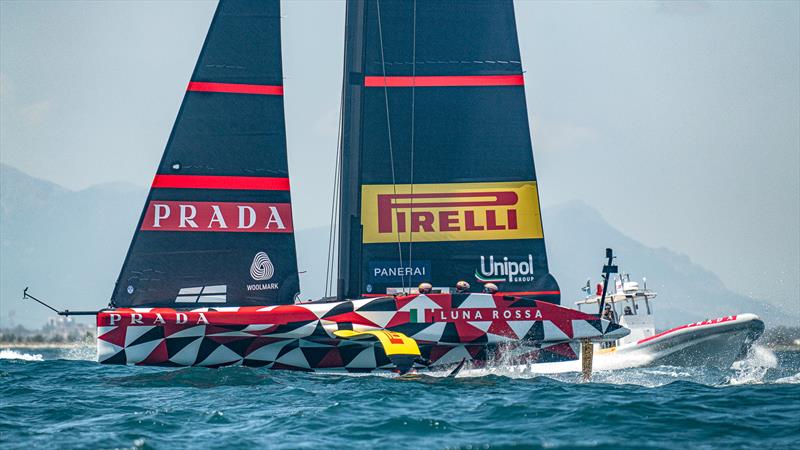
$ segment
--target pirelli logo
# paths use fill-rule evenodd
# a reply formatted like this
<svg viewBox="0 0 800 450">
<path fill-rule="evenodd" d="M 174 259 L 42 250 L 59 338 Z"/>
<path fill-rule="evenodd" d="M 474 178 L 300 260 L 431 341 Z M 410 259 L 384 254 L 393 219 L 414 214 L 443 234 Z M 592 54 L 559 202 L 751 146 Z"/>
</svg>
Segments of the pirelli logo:
<svg viewBox="0 0 800 450">
<path fill-rule="evenodd" d="M 522 239 L 543 238 L 536 182 L 532 181 L 515 182 L 462 183 L 444 184 L 418 184 L 412 185 L 362 185 L 362 209 L 363 243 L 372 243 L 407 242 L 427 242 Z"/>
</svg>

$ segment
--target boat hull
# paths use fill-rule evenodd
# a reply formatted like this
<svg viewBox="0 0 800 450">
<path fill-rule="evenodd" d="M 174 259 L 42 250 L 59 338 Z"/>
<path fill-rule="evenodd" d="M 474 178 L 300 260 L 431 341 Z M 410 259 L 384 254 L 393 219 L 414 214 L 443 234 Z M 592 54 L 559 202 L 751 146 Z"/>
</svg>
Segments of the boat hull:
<svg viewBox="0 0 800 450">
<path fill-rule="evenodd" d="M 721 368 L 729 368 L 734 361 L 744 356 L 752 344 L 764 332 L 764 323 L 755 314 L 742 314 L 693 323 L 671 329 L 649 338 L 642 339 L 635 343 L 619 347 L 615 353 L 620 357 L 643 355 L 643 360 L 650 359 L 645 365 L 702 366 L 711 366 Z"/>
<path fill-rule="evenodd" d="M 107 364 L 216 367 L 228 365 L 240 365 L 295 370 L 343 370 L 359 372 L 381 369 L 393 370 L 394 366 L 378 344 L 340 339 L 333 334 L 336 330 L 350 329 L 358 331 L 385 329 L 402 333 L 416 340 L 422 353 L 418 367 L 446 366 L 464 359 L 482 361 L 497 357 L 498 351 L 508 347 L 527 347 L 536 355 L 552 354 L 577 357 L 575 341 L 586 339 L 597 341 L 617 339 L 628 334 L 627 329 L 579 311 L 528 298 L 483 294 L 432 294 L 262 307 L 206 308 L 179 310 L 167 308 L 139 308 L 102 311 L 98 315 L 98 361 Z"/>
<path fill-rule="evenodd" d="M 740 314 L 683 325 L 640 340 L 636 342 L 612 348 L 596 350 L 593 365 L 595 370 L 610 370 L 661 365 L 680 366 L 696 366 L 715 367 L 723 369 L 729 368 L 735 361 L 744 357 L 749 349 L 764 331 L 764 323 L 755 314 Z M 552 373 L 575 372 L 580 371 L 579 360 L 546 364 L 534 364 L 529 368 L 536 373 Z"/>
</svg>

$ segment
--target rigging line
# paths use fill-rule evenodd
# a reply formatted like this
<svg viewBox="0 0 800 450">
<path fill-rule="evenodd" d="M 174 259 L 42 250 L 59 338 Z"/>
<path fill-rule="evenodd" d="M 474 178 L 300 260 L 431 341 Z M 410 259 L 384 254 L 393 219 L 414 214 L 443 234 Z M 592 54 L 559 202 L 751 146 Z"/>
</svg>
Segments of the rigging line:
<svg viewBox="0 0 800 450">
<path fill-rule="evenodd" d="M 332 199 L 331 202 L 331 213 L 328 246 L 328 255 L 326 271 L 325 292 L 326 297 L 331 294 L 332 290 L 335 255 L 334 249 L 336 232 L 338 231 L 337 207 L 339 203 L 339 199 L 341 172 L 342 132 L 343 125 L 344 101 L 344 86 L 343 84 L 342 95 L 340 106 L 339 127 L 337 141 L 337 148 Z"/>
<path fill-rule="evenodd" d="M 337 140 L 337 148 L 332 199 L 331 206 L 331 216 L 329 233 L 328 252 L 328 258 L 326 270 L 325 295 L 326 297 L 333 294 L 334 286 L 338 286 L 338 266 L 336 259 L 338 252 L 337 244 L 340 243 L 338 233 L 341 225 L 339 215 L 341 204 L 341 194 L 343 147 L 344 107 L 347 77 L 348 46 L 345 41 L 342 75 L 343 81 L 340 96 L 340 105 L 339 126 Z"/>
<path fill-rule="evenodd" d="M 381 53 L 381 62 L 384 85 L 384 95 L 387 123 L 388 140 L 390 157 L 390 165 L 391 169 L 393 192 L 396 199 L 397 195 L 396 182 L 392 141 L 391 122 L 389 112 L 388 90 L 385 63 L 384 48 L 382 30 L 382 25 L 380 7 L 380 0 L 376 0 L 380 49 Z M 403 267 L 402 248 L 400 236 L 400 228 L 398 222 L 397 233 L 397 242 L 400 267 Z M 405 276 L 401 274 L 401 283 L 404 293 L 406 290 Z"/>
<path fill-rule="evenodd" d="M 416 7 L 417 1 L 413 0 L 412 47 L 412 63 L 411 118 L 411 134 L 410 139 L 411 143 L 410 156 L 410 206 L 409 217 L 413 217 L 414 191 L 414 172 L 415 162 L 414 158 L 415 152 L 415 96 L 416 74 Z M 410 267 L 412 265 L 413 255 L 413 227 L 409 227 L 409 255 L 408 259 Z M 412 283 L 409 278 L 409 285 Z"/>
</svg>

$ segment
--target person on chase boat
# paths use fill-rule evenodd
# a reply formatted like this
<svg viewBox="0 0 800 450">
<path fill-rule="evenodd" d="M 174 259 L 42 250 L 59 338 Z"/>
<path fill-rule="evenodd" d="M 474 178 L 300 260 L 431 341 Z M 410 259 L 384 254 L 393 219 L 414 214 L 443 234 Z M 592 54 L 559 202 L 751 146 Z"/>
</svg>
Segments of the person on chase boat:
<svg viewBox="0 0 800 450">
<path fill-rule="evenodd" d="M 496 284 L 489 282 L 484 285 L 484 293 L 493 294 L 495 294 L 499 290 Z"/>
<path fill-rule="evenodd" d="M 432 285 L 430 283 L 424 282 L 418 286 L 418 292 L 421 294 L 427 294 L 431 293 L 432 289 Z"/>
<path fill-rule="evenodd" d="M 612 309 L 611 305 L 607 304 L 604 309 L 602 316 L 602 318 L 611 322 L 614 323 L 616 322 L 615 317 L 614 311 Z"/>
<path fill-rule="evenodd" d="M 466 293 L 469 291 L 470 287 L 469 283 L 466 283 L 468 282 L 462 280 L 462 281 L 457 282 L 456 287 L 456 291 L 454 291 L 458 294 Z"/>
</svg>

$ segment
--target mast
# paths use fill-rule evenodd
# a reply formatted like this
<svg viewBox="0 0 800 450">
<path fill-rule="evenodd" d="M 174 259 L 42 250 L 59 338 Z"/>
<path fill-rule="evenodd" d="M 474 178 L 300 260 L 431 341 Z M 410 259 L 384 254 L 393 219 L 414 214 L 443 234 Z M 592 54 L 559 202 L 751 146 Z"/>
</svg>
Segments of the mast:
<svg viewBox="0 0 800 450">
<path fill-rule="evenodd" d="M 345 46 L 345 60 L 343 78 L 343 98 L 342 145 L 341 160 L 342 174 L 340 182 L 339 237 L 337 295 L 339 299 L 360 297 L 360 257 L 361 227 L 359 219 L 360 190 L 360 168 L 362 122 L 361 117 L 363 82 L 364 74 L 365 0 L 349 0 L 346 5 Z"/>
</svg>

